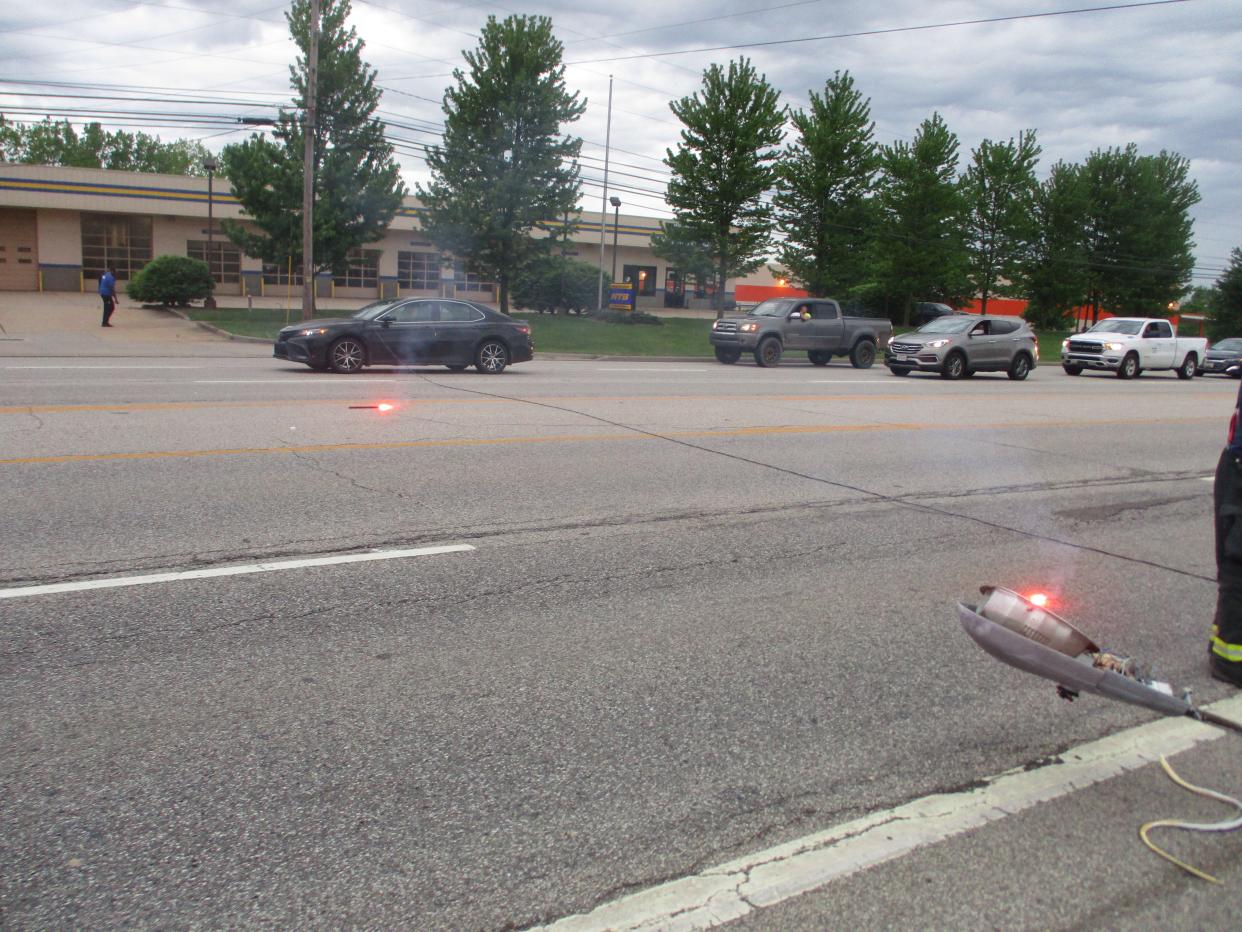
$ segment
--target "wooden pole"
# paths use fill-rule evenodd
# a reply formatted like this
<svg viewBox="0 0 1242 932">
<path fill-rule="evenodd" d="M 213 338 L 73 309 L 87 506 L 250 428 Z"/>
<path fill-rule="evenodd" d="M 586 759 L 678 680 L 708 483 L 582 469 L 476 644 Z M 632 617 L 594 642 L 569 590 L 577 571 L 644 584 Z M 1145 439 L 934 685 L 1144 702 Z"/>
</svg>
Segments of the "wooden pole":
<svg viewBox="0 0 1242 932">
<path fill-rule="evenodd" d="M 303 284 L 302 316 L 305 321 L 315 316 L 313 236 L 314 168 L 314 137 L 316 124 L 317 68 L 320 7 L 319 0 L 311 0 L 311 12 L 305 109 L 304 142 L 304 165 L 302 223 Z"/>
</svg>

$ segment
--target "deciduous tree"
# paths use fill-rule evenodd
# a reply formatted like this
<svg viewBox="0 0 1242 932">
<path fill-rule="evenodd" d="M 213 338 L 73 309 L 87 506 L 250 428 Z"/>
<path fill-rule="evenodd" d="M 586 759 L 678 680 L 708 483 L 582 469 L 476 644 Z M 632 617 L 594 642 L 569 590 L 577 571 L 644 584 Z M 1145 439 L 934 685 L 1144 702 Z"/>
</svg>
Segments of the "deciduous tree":
<svg viewBox="0 0 1242 932">
<path fill-rule="evenodd" d="M 174 140 L 168 142 L 141 132 L 133 133 L 122 130 L 106 131 L 99 122 L 88 123 L 79 134 L 68 121 L 46 120 L 29 124 L 11 123 L 0 117 L 0 160 L 16 163 L 52 165 L 184 175 L 206 174 L 201 165 L 210 152 L 197 140 Z"/>
<path fill-rule="evenodd" d="M 433 180 L 418 193 L 428 211 L 422 224 L 426 233 L 440 248 L 465 258 L 474 270 L 498 283 L 500 311 L 508 312 L 510 288 L 521 267 L 551 244 L 528 235 L 538 223 L 557 219 L 576 208 L 581 186 L 577 161 L 582 140 L 563 135 L 563 125 L 577 121 L 586 105 L 565 87 L 562 43 L 555 38 L 549 17 L 512 15 L 501 22 L 490 16 L 481 33 L 478 48 L 465 52 L 468 70 L 454 70 L 455 85 L 444 94 L 445 131 L 442 145 L 429 147 L 427 159 Z"/>
<path fill-rule="evenodd" d="M 714 64 L 705 71 L 700 91 L 670 103 L 670 109 L 684 124 L 677 151 L 667 150 L 665 162 L 673 173 L 665 196 L 674 213 L 674 231 L 653 235 L 652 248 L 659 257 L 670 258 L 689 244 L 697 244 L 712 260 L 714 287 L 713 302 L 720 317 L 726 280 L 757 269 L 770 252 L 774 223 L 771 206 L 761 199 L 775 185 L 777 148 L 783 138 L 784 108 L 779 105 L 779 94 L 746 59 L 731 61 L 727 68 Z"/>
<path fill-rule="evenodd" d="M 869 278 L 868 256 L 876 215 L 872 195 L 879 164 L 879 151 L 874 139 L 869 100 L 863 98 L 850 73 L 837 71 L 826 83 L 822 94 L 810 93 L 810 108 L 790 115 L 799 137 L 788 148 L 778 166 L 778 188 L 774 200 L 778 227 L 785 237 L 777 256 L 792 279 L 815 295 L 844 298 Z"/>
<path fill-rule="evenodd" d="M 1242 248 L 1233 248 L 1229 265 L 1221 278 L 1217 280 L 1210 313 L 1209 335 L 1213 340 L 1242 335 Z"/>
<path fill-rule="evenodd" d="M 362 58 L 364 43 L 347 23 L 351 8 L 349 0 L 322 0 L 317 72 L 314 159 L 313 257 L 316 270 L 343 270 L 349 251 L 383 237 L 406 192 L 382 123 L 373 117 L 382 96 L 375 84 L 376 72 Z M 238 199 L 261 232 L 256 233 L 229 219 L 222 224 L 228 236 L 250 255 L 284 267 L 291 257 L 296 265 L 302 256 L 301 212 L 310 30 L 310 0 L 295 0 L 285 18 L 301 54 L 290 68 L 296 110 L 281 110 L 272 137 L 256 133 L 245 142 L 224 148 L 221 165 Z"/>
<path fill-rule="evenodd" d="M 1015 296 L 1020 294 L 1020 270 L 1034 232 L 1034 200 L 1037 187 L 1035 168 L 1040 151 L 1033 129 L 1003 143 L 984 140 L 972 153 L 972 162 L 962 180 L 965 215 L 965 231 L 969 281 L 980 302 L 981 313 L 987 313 L 988 300 L 994 295 Z"/>
<path fill-rule="evenodd" d="M 922 122 L 912 143 L 901 141 L 881 148 L 882 173 L 879 186 L 880 228 L 875 244 L 877 274 L 884 292 L 900 298 L 906 324 L 915 301 L 932 300 L 960 303 L 970 290 L 966 275 L 967 259 L 962 226 L 963 209 L 957 174 L 959 141 L 938 113 Z"/>
</svg>

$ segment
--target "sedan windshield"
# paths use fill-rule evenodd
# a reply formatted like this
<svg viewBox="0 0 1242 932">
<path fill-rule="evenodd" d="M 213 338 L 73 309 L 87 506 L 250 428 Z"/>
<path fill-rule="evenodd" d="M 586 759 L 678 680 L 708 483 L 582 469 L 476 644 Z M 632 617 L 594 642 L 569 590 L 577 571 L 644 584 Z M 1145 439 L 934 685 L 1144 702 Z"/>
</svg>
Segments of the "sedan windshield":
<svg viewBox="0 0 1242 932">
<path fill-rule="evenodd" d="M 1242 351 L 1242 339 L 1238 338 L 1229 338 L 1215 343 L 1212 347 L 1213 350 L 1219 350 L 1229 352 L 1237 352 Z"/>
<path fill-rule="evenodd" d="M 959 333 L 967 331 L 978 321 L 977 317 L 970 315 L 955 315 L 938 318 L 924 325 L 916 332 L 923 333 Z"/>
<path fill-rule="evenodd" d="M 769 299 L 759 304 L 749 312 L 749 316 L 758 316 L 781 317 L 793 309 L 796 301 L 789 299 Z"/>
<path fill-rule="evenodd" d="M 1140 333 L 1145 322 L 1141 320 L 1119 319 L 1109 319 L 1096 324 L 1084 332 L 1100 332 L 1136 335 Z"/>
</svg>

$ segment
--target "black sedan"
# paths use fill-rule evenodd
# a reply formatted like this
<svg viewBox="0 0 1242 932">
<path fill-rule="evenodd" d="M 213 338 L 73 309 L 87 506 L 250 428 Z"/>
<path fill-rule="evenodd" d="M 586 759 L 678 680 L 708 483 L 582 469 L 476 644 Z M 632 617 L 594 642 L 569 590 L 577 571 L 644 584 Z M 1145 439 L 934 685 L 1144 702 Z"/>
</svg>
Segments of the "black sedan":
<svg viewBox="0 0 1242 932">
<path fill-rule="evenodd" d="M 376 302 L 366 306 L 350 317 L 312 320 L 281 329 L 274 346 L 274 357 L 304 364 L 315 370 L 329 369 L 338 373 L 355 373 L 368 365 L 444 365 L 457 372 L 473 364 L 480 373 L 500 373 L 510 364 L 533 359 L 533 345 L 529 325 L 477 303 L 454 299 L 414 298 Z"/>
<path fill-rule="evenodd" d="M 1217 342 L 1211 345 L 1205 355 L 1200 365 L 1200 371 L 1204 374 L 1228 374 L 1235 378 L 1242 378 L 1242 338 L 1228 338 Z"/>
</svg>

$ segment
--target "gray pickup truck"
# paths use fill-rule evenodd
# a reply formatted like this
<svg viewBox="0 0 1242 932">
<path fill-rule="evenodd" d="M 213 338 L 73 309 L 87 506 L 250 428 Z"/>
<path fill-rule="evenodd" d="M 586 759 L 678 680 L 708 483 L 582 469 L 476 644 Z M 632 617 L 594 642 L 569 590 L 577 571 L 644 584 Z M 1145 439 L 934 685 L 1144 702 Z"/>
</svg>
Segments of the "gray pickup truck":
<svg viewBox="0 0 1242 932">
<path fill-rule="evenodd" d="M 757 364 L 762 367 L 777 366 L 784 351 L 805 350 L 810 361 L 817 366 L 826 365 L 834 355 L 847 356 L 854 368 L 870 368 L 878 351 L 886 347 L 892 335 L 892 325 L 888 319 L 844 316 L 836 300 L 815 298 L 777 298 L 764 301 L 744 316 L 725 317 L 715 321 L 710 336 L 717 360 L 726 364 L 736 363 L 744 352 L 752 353 Z"/>
</svg>

